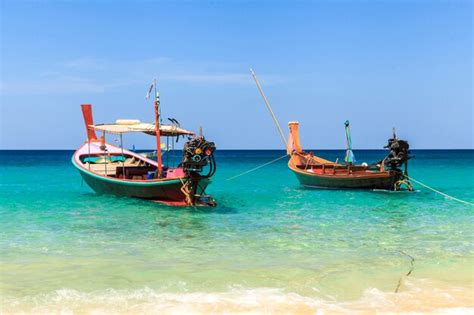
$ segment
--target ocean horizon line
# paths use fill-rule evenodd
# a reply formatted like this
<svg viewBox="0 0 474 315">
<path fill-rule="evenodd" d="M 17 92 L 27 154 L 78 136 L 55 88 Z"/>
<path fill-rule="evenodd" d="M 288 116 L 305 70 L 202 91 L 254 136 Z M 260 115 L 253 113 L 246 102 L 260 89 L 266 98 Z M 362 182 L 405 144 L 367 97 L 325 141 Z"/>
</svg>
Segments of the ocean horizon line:
<svg viewBox="0 0 474 315">
<path fill-rule="evenodd" d="M 474 151 L 474 148 L 410 148 L 411 151 Z M 74 151 L 78 148 L 66 149 L 68 148 L 60 149 L 23 149 L 0 149 L 0 153 L 2 151 L 8 152 L 6 151 Z M 284 149 L 250 149 L 252 148 L 234 149 L 225 148 L 223 149 L 217 149 L 217 151 L 287 151 Z M 317 149 L 313 148 L 303 150 L 307 151 L 345 151 L 347 148 L 332 148 L 331 149 L 325 148 L 319 148 Z M 352 151 L 385 151 L 388 149 L 382 148 L 361 148 L 357 149 L 352 149 Z M 135 151 L 142 151 L 155 150 L 155 148 L 136 148 Z M 176 149 L 173 151 L 182 151 L 182 149 Z"/>
</svg>

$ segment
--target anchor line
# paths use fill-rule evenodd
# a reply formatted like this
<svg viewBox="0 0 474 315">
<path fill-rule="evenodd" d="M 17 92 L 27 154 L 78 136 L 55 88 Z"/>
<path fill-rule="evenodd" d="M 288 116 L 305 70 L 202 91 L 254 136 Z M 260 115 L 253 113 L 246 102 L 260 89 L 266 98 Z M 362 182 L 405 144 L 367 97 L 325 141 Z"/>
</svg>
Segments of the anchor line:
<svg viewBox="0 0 474 315">
<path fill-rule="evenodd" d="M 181 191 L 185 196 L 186 204 L 189 206 L 193 204 L 193 203 L 190 196 L 190 191 L 188 187 L 188 185 L 189 181 L 185 182 L 181 179 L 183 178 L 179 178 L 182 184 Z"/>
<path fill-rule="evenodd" d="M 474 206 L 474 203 L 472 203 L 468 201 L 463 200 L 447 194 L 429 186 L 417 180 L 412 177 L 409 177 L 405 175 L 408 179 L 428 189 L 445 197 L 452 200 L 462 203 L 467 205 Z"/>
<path fill-rule="evenodd" d="M 234 179 L 250 173 L 264 167 L 276 162 L 288 156 L 286 153 L 285 155 L 273 160 L 261 165 L 254 168 L 246 171 L 239 174 L 226 179 L 226 181 L 232 180 Z"/>
</svg>

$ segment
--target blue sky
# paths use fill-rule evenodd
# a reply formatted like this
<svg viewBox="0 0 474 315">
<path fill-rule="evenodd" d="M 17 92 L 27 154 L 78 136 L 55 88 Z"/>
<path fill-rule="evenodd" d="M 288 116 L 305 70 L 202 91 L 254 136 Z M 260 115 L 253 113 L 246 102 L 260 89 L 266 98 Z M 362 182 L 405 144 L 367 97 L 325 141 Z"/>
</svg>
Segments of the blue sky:
<svg viewBox="0 0 474 315">
<path fill-rule="evenodd" d="M 390 134 L 392 126 L 396 126 L 400 137 L 408 139 L 414 148 L 473 148 L 473 106 L 472 3 L 467 1 L 174 1 L 23 1 L 1 0 L 1 76 L 0 149 L 74 149 L 86 139 L 79 104 L 93 103 L 95 122 L 111 122 L 118 118 L 135 118 L 146 122 L 153 119 L 152 103 L 145 101 L 144 95 L 153 77 L 158 78 L 164 117 L 175 117 L 187 128 L 197 130 L 202 124 L 206 136 L 215 141 L 220 149 L 263 149 L 282 148 L 281 142 L 248 70 L 254 68 L 284 129 L 289 120 L 300 120 L 302 141 L 304 148 L 341 148 L 345 147 L 344 120 L 351 120 L 353 148 L 381 148 Z M 153 147 L 152 137 L 134 135 L 125 138 L 125 146 Z"/>
</svg>

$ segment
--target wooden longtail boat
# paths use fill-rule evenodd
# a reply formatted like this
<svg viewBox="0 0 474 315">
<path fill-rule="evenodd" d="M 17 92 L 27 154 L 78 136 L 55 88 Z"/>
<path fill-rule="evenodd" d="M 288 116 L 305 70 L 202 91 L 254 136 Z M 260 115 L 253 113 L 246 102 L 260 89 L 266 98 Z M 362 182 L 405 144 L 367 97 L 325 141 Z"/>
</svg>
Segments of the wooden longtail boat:
<svg viewBox="0 0 474 315">
<path fill-rule="evenodd" d="M 354 159 L 350 142 L 350 136 L 347 132 L 348 146 L 346 157 L 346 163 L 333 162 L 314 155 L 312 152 L 306 152 L 302 150 L 300 143 L 298 122 L 290 122 L 289 125 L 290 132 L 287 149 L 290 159 L 287 166 L 292 170 L 301 184 L 307 187 L 341 189 L 370 189 L 399 190 L 404 187 L 409 190 L 413 190 L 412 186 L 407 177 L 408 143 L 403 140 L 398 140 L 394 132 L 393 138 L 389 139 L 388 147 L 391 151 L 383 160 L 370 165 L 364 164 L 356 165 L 352 163 Z M 399 168 L 403 165 L 405 166 L 404 172 Z M 348 122 L 346 122 L 346 131 L 348 127 Z"/>
<path fill-rule="evenodd" d="M 160 125 L 159 110 L 159 95 L 157 94 L 155 102 L 155 124 L 147 124 L 134 120 L 119 120 L 113 124 L 93 124 L 91 104 L 81 105 L 87 132 L 87 140 L 77 149 L 72 158 L 72 162 L 86 183 L 97 193 L 140 198 L 151 200 L 170 205 L 181 206 L 191 206 L 200 205 L 215 206 L 215 201 L 209 196 L 205 195 L 205 191 L 216 168 L 214 157 L 215 145 L 211 142 L 206 141 L 203 136 L 197 136 L 192 132 L 181 128 L 177 125 Z M 155 160 L 123 148 L 122 135 L 131 132 L 141 132 L 156 136 L 157 148 Z M 173 138 L 183 136 L 190 137 L 184 146 L 182 162 L 177 167 L 171 167 L 162 164 L 161 145 L 160 136 Z M 115 134 L 120 136 L 121 147 L 105 142 L 105 133 Z M 104 134 L 99 139 L 96 135 L 96 131 L 100 131 Z"/>
<path fill-rule="evenodd" d="M 290 135 L 287 141 L 285 136 L 258 79 L 254 71 L 250 69 L 251 74 L 264 101 L 273 119 L 282 140 L 285 144 L 287 149 L 287 154 L 291 157 L 287 165 L 295 174 L 301 185 L 308 187 L 338 189 L 370 189 L 393 190 L 397 191 L 404 187 L 412 192 L 413 188 L 408 176 L 407 169 L 407 163 L 410 158 L 409 153 L 409 145 L 407 141 L 398 139 L 393 128 L 393 136 L 385 147 L 390 149 L 389 154 L 381 161 L 368 165 L 365 163 L 358 165 L 354 164 L 355 158 L 353 153 L 349 125 L 349 121 L 345 121 L 345 126 L 347 145 L 345 163 L 332 162 L 323 158 L 315 156 L 313 152 L 306 152 L 302 150 L 299 137 L 299 122 L 289 122 Z M 399 169 L 404 165 L 404 170 Z"/>
</svg>

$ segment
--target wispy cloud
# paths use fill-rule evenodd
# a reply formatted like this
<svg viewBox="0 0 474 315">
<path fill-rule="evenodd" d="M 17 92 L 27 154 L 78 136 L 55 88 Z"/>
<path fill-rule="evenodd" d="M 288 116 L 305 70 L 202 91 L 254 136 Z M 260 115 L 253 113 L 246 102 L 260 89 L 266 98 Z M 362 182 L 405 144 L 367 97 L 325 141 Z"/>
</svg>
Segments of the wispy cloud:
<svg viewBox="0 0 474 315">
<path fill-rule="evenodd" d="M 102 70 L 106 68 L 106 62 L 92 57 L 83 57 L 81 58 L 74 59 L 64 62 L 63 64 L 65 68 L 69 69 L 90 70 Z"/>
<path fill-rule="evenodd" d="M 170 80 L 187 82 L 194 83 L 223 83 L 227 84 L 228 83 L 243 84 L 247 83 L 249 79 L 248 75 L 233 73 L 226 74 L 187 74 L 173 75 L 165 76 L 164 79 Z"/>
<path fill-rule="evenodd" d="M 55 77 L 44 80 L 17 82 L 0 82 L 0 93 L 12 95 L 33 94 L 37 95 L 46 94 L 63 94 L 86 93 L 104 93 L 106 90 L 126 85 L 126 83 L 114 82 L 105 84 L 84 78 L 76 77 Z"/>
<path fill-rule="evenodd" d="M 85 93 L 104 93 L 115 88 L 134 85 L 140 83 L 146 82 L 156 76 L 161 80 L 165 80 L 182 82 L 187 84 L 214 85 L 234 84 L 239 85 L 252 85 L 253 81 L 249 72 L 232 70 L 244 68 L 239 65 L 219 62 L 214 63 L 206 61 L 198 62 L 184 61 L 177 61 L 167 57 L 157 57 L 134 61 L 121 61 L 105 60 L 88 56 L 60 62 L 52 66 L 48 65 L 48 69 L 37 69 L 36 74 L 32 70 L 27 79 L 17 78 L 0 82 L 0 94 L 62 94 Z M 276 84 L 286 81 L 282 77 L 267 75 L 259 75 L 259 79 L 266 85 Z"/>
<path fill-rule="evenodd" d="M 202 74 L 183 74 L 164 76 L 163 79 L 190 83 L 201 84 L 225 84 L 254 85 L 253 80 L 251 77 L 250 73 L 246 74 L 242 73 L 232 73 L 210 74 L 200 73 Z M 277 76 L 263 75 L 259 76 L 259 80 L 263 82 L 268 85 L 283 82 L 283 78 Z"/>
</svg>

